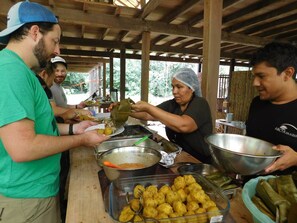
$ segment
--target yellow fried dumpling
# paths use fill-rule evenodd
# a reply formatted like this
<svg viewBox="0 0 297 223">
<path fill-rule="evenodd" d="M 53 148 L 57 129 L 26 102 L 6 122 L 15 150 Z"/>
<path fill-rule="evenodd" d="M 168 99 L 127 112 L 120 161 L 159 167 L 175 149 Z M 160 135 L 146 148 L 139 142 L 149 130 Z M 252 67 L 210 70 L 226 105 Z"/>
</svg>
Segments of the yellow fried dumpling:
<svg viewBox="0 0 297 223">
<path fill-rule="evenodd" d="M 186 205 L 181 201 L 174 201 L 172 207 L 173 205 L 173 210 L 181 215 L 181 216 L 185 214 L 187 211 Z"/>
<path fill-rule="evenodd" d="M 202 190 L 202 187 L 197 183 L 193 183 L 189 185 L 185 188 L 185 191 L 187 194 L 196 189 L 201 190 Z"/>
<path fill-rule="evenodd" d="M 171 205 L 167 203 L 162 203 L 164 204 L 160 204 L 157 208 L 157 209 L 159 213 L 163 213 L 167 215 L 171 214 L 172 212 L 173 214 L 173 209 Z"/>
<path fill-rule="evenodd" d="M 143 208 L 143 215 L 148 218 L 155 218 L 158 214 L 158 212 L 156 208 L 148 206 L 147 206 Z"/>
<path fill-rule="evenodd" d="M 158 203 L 158 201 L 153 198 L 149 197 L 150 198 L 143 199 L 143 203 L 144 207 L 157 207 Z"/>
<path fill-rule="evenodd" d="M 187 205 L 187 210 L 190 211 L 194 211 L 198 209 L 200 207 L 198 203 L 194 201 L 189 201 L 191 202 L 187 202 L 186 207 Z"/>
<path fill-rule="evenodd" d="M 168 218 L 168 215 L 164 213 L 160 213 L 154 218 L 157 219 L 164 219 Z M 171 222 L 169 221 L 168 221 L 169 223 Z M 162 223 L 164 222 L 163 220 Z M 166 221 L 165 220 L 165 222 L 166 222 Z"/>
<path fill-rule="evenodd" d="M 169 191 L 166 195 L 166 202 L 170 204 L 171 204 L 175 201 L 181 200 L 180 195 L 175 191 Z"/>
<path fill-rule="evenodd" d="M 134 222 L 143 222 L 142 216 L 141 218 L 139 215 L 136 215 L 133 221 Z"/>
<path fill-rule="evenodd" d="M 217 206 L 214 207 L 213 205 L 211 208 L 210 206 L 207 210 L 209 219 L 210 218 L 216 216 L 222 215 L 221 214 L 219 211 L 219 210 Z"/>
<path fill-rule="evenodd" d="M 140 197 L 145 190 L 145 187 L 144 186 L 139 184 L 140 185 L 137 185 L 135 186 L 133 191 L 134 197 L 135 198 L 140 198 Z"/>
<path fill-rule="evenodd" d="M 134 212 L 131 210 L 129 205 L 127 206 L 125 206 L 121 212 L 119 217 L 119 221 L 122 222 L 127 222 L 131 220 L 134 216 Z"/>
<path fill-rule="evenodd" d="M 146 186 L 145 191 L 151 192 L 149 193 L 155 194 L 159 191 L 158 190 L 157 186 L 153 185 L 151 185 L 147 187 Z"/>
<path fill-rule="evenodd" d="M 183 189 L 186 185 L 186 184 L 185 180 L 183 176 L 179 176 L 175 178 L 174 181 L 174 185 L 176 189 L 176 190 Z"/>
<path fill-rule="evenodd" d="M 171 191 L 171 190 L 170 186 L 166 185 L 163 185 L 159 190 L 159 192 L 164 194 L 165 195 L 169 192 L 167 191 Z"/>
<path fill-rule="evenodd" d="M 210 200 L 206 200 L 205 202 L 202 202 L 202 207 L 206 209 L 207 210 L 212 207 L 216 207 L 216 205 L 214 201 Z"/>
<path fill-rule="evenodd" d="M 185 202 L 187 198 L 187 194 L 185 193 L 184 189 L 179 189 L 177 192 L 180 196 L 182 202 Z"/>
<path fill-rule="evenodd" d="M 202 190 L 196 190 L 198 189 L 191 191 L 190 194 L 194 200 L 200 203 L 203 203 L 207 200 L 205 192 Z"/>
<path fill-rule="evenodd" d="M 198 217 L 194 215 L 196 215 L 194 211 L 189 211 L 185 213 L 184 216 L 188 216 L 186 218 L 187 223 L 198 223 L 199 222 L 197 218 Z"/>
<path fill-rule="evenodd" d="M 156 200 L 158 205 L 159 205 L 166 202 L 165 197 L 165 195 L 163 193 L 159 192 L 155 194 L 154 193 L 153 199 Z"/>
<path fill-rule="evenodd" d="M 130 201 L 130 206 L 134 211 L 138 211 L 140 208 L 140 200 L 139 199 L 135 199 L 135 198 Z"/>
<path fill-rule="evenodd" d="M 204 208 L 199 208 L 194 212 L 199 215 L 197 217 L 197 222 L 206 223 L 208 222 L 208 218 L 206 214 L 203 214 L 207 212 L 206 211 Z"/>
<path fill-rule="evenodd" d="M 153 193 L 152 193 L 149 191 L 145 190 L 142 195 L 143 200 L 150 198 L 154 197 L 153 196 Z"/>
<path fill-rule="evenodd" d="M 176 217 L 183 217 L 178 213 L 174 212 L 168 216 L 171 218 L 177 218 L 177 219 L 172 219 L 171 222 L 172 223 L 187 223 L 186 220 L 187 219 L 182 218 L 178 218 Z"/>
<path fill-rule="evenodd" d="M 185 181 L 185 182 L 187 186 L 193 183 L 197 183 L 196 182 L 195 178 L 191 175 L 185 175 L 183 176 Z"/>
</svg>

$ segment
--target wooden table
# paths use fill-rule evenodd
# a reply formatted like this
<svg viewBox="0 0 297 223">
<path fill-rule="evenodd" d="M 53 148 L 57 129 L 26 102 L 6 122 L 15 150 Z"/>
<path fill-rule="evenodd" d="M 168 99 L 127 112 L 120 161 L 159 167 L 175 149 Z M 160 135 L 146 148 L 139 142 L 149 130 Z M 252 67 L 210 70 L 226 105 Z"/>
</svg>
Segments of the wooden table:
<svg viewBox="0 0 297 223">
<path fill-rule="evenodd" d="M 70 176 L 69 181 L 67 214 L 66 219 L 66 223 L 109 223 L 114 222 L 105 211 L 98 175 L 100 168 L 97 164 L 93 149 L 81 148 L 75 148 L 70 153 L 71 159 Z M 228 222 L 253 223 L 252 217 L 244 205 L 241 198 L 241 191 L 240 189 L 230 201 L 231 205 L 230 212 L 227 223 Z M 198 162 L 197 160 L 185 152 L 183 152 L 176 158 L 176 162 L 182 162 L 187 161 L 194 162 Z M 173 171 L 176 171 L 176 168 L 172 168 Z"/>
</svg>

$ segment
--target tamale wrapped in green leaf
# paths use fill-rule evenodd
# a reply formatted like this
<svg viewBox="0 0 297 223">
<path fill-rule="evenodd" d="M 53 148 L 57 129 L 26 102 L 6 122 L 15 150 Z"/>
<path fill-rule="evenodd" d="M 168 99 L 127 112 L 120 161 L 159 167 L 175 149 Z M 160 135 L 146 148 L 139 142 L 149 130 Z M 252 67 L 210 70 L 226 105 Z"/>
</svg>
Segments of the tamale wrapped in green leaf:
<svg viewBox="0 0 297 223">
<path fill-rule="evenodd" d="M 273 215 L 273 214 L 261 199 L 262 198 L 256 197 L 258 196 L 253 196 L 252 199 L 252 201 L 255 205 L 261 212 L 265 214 L 274 221 L 276 220 L 275 215 Z"/>
<path fill-rule="evenodd" d="M 119 127 L 125 124 L 125 123 L 128 119 L 129 116 L 131 112 L 131 104 L 133 104 L 135 103 L 132 99 L 128 98 L 129 99 L 124 99 L 119 102 L 116 106 L 114 106 L 111 112 L 111 118 L 113 122 L 116 127 Z"/>
<path fill-rule="evenodd" d="M 275 178 L 276 183 L 277 191 L 281 196 L 288 200 L 291 204 L 296 203 L 297 203 L 297 189 L 295 185 L 293 180 L 292 175 L 280 175 L 279 177 Z"/>
<path fill-rule="evenodd" d="M 256 195 L 262 199 L 265 204 L 270 210 L 275 215 L 276 215 L 277 222 L 283 223 L 287 221 L 288 209 L 289 211 L 290 206 L 290 202 L 277 193 L 266 180 L 262 179 L 260 179 L 256 187 Z"/>
</svg>

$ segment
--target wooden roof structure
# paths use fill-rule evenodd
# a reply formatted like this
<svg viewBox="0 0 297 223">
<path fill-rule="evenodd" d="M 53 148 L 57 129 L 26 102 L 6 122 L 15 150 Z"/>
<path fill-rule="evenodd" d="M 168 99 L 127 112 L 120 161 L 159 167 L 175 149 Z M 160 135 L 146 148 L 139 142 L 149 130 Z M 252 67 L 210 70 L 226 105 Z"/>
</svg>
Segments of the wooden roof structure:
<svg viewBox="0 0 297 223">
<path fill-rule="evenodd" d="M 149 56 L 151 60 L 179 61 L 201 63 L 203 56 L 203 33 L 205 18 L 204 0 L 107 0 L 99 2 L 94 0 L 30 0 L 48 6 L 58 17 L 62 28 L 61 49 L 61 56 L 65 57 L 69 65 L 69 70 L 78 71 L 87 71 L 100 62 L 109 62 L 110 56 L 119 57 L 123 49 L 126 58 L 132 58 L 141 59 L 142 47 L 142 32 L 150 32 L 150 39 Z M 297 0 L 223 0 L 221 24 L 220 60 L 222 64 L 230 63 L 231 59 L 235 59 L 235 64 L 245 64 L 250 56 L 256 49 L 273 40 L 295 42 L 297 38 Z M 9 9 L 18 0 L 1 0 L 0 15 L 0 31 L 6 27 L 6 17 Z"/>
</svg>

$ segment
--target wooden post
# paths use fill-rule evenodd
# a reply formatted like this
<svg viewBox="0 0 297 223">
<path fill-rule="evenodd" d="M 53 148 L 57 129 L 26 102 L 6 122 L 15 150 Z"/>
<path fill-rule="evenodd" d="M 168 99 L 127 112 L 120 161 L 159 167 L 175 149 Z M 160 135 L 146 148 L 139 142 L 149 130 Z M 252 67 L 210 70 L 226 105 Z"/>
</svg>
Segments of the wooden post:
<svg viewBox="0 0 297 223">
<path fill-rule="evenodd" d="M 204 0 L 204 13 L 203 46 L 203 59 L 202 82 L 202 94 L 207 100 L 210 106 L 213 121 L 213 125 L 215 128 L 215 122 L 217 111 L 217 90 L 219 70 L 220 60 L 220 52 L 221 34 L 222 18 L 222 14 L 223 0 Z"/>
<path fill-rule="evenodd" d="M 114 87 L 114 76 L 113 67 L 114 65 L 113 60 L 114 56 L 113 58 L 113 53 L 111 53 L 110 56 L 110 92 Z"/>
<path fill-rule="evenodd" d="M 141 77 L 141 100 L 144 101 L 148 102 L 149 83 L 149 69 L 150 59 L 149 61 L 150 53 L 150 32 L 143 32 L 142 35 L 142 56 Z"/>
<path fill-rule="evenodd" d="M 106 64 L 104 61 L 103 66 L 103 97 L 106 97 Z"/>
<path fill-rule="evenodd" d="M 125 88 L 126 78 L 125 80 L 126 72 L 126 51 L 125 49 L 121 49 L 120 52 L 120 100 L 126 99 L 125 98 Z"/>
</svg>

